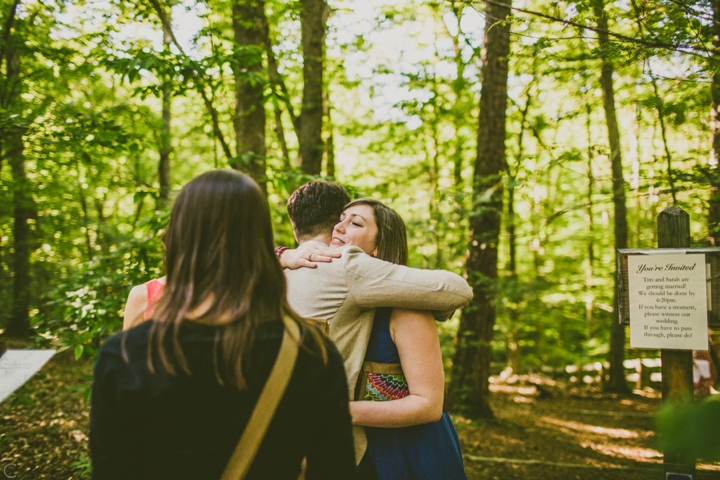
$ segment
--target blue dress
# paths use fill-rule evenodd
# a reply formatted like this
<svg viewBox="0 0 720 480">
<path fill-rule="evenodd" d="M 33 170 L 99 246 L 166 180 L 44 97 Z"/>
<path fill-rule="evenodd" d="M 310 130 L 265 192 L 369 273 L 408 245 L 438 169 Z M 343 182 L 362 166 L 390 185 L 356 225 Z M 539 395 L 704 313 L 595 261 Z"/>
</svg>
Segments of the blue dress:
<svg viewBox="0 0 720 480">
<path fill-rule="evenodd" d="M 368 445 L 367 450 L 358 468 L 362 480 L 467 480 L 458 436 L 448 414 L 444 412 L 439 421 L 415 426 L 398 428 L 382 428 L 366 427 Z M 400 363 L 399 355 L 390 333 L 389 325 L 392 308 L 377 308 L 374 323 L 365 358 L 365 362 L 392 363 Z"/>
</svg>

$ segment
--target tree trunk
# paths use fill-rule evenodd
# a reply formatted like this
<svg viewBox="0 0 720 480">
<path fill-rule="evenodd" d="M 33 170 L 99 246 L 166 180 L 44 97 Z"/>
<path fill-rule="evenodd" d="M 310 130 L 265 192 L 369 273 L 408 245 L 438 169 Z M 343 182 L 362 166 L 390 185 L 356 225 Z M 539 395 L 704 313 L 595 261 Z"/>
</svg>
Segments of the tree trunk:
<svg viewBox="0 0 720 480">
<path fill-rule="evenodd" d="M 673 171 L 672 166 L 672 160 L 667 137 L 664 113 L 664 103 L 659 94 L 659 90 L 657 85 L 657 81 L 650 69 L 651 82 L 653 87 L 655 98 L 655 105 L 658 115 L 658 119 L 660 124 L 661 134 L 667 165 L 667 172 L 669 184 L 673 201 L 673 205 L 677 206 L 677 197 Z"/>
<path fill-rule="evenodd" d="M 463 181 L 462 177 L 463 163 L 463 155 L 465 148 L 464 143 L 465 139 L 461 133 L 461 126 L 468 112 L 463 111 L 462 104 L 462 97 L 468 88 L 467 82 L 464 77 L 465 71 L 465 64 L 462 54 L 462 49 L 460 44 L 461 28 L 461 22 L 464 6 L 463 4 L 452 0 L 451 5 L 457 31 L 455 35 L 448 33 L 451 37 L 453 42 L 454 60 L 457 69 L 456 78 L 452 84 L 455 105 L 454 106 L 453 124 L 455 135 L 454 141 L 453 164 L 453 173 L 454 183 L 457 188 L 461 189 Z"/>
<path fill-rule="evenodd" d="M 518 146 L 515 166 L 506 165 L 508 179 L 507 206 L 507 217 L 506 226 L 508 242 L 508 261 L 506 268 L 508 278 L 512 283 L 513 294 L 511 300 L 512 305 L 507 309 L 510 320 L 507 347 L 508 364 L 516 374 L 520 371 L 522 363 L 522 353 L 519 347 L 520 314 L 517 307 L 521 300 L 517 290 L 518 279 L 517 270 L 517 236 L 515 202 L 515 195 L 516 179 L 523 161 L 527 120 L 529 111 L 534 94 L 533 87 L 536 80 L 535 62 L 533 65 L 533 78 L 526 88 L 525 104 L 520 111 L 520 131 L 518 135 Z"/>
<path fill-rule="evenodd" d="M 4 21 L 4 25 L 2 37 L 2 43 L 0 43 L 0 72 L 2 69 L 2 65 L 6 58 L 7 50 L 6 46 L 10 46 L 10 37 L 17 10 L 19 4 L 19 0 L 14 0 Z M 9 82 L 8 78 L 5 78 L 0 91 L 0 104 L 6 109 L 8 105 L 8 99 L 7 90 Z M 2 170 L 2 161 L 5 157 L 3 149 L 7 146 L 1 141 L 5 139 L 0 138 L 0 174 Z M 2 264 L 0 260 L 0 289 L 4 290 L 4 279 Z M 9 259 L 8 266 L 12 268 Z M 3 247 L 0 244 L 0 253 Z M 4 319 L 4 314 L 0 319 Z M 11 67 L 8 64 L 8 69 Z"/>
<path fill-rule="evenodd" d="M 667 138 L 664 110 L 664 102 L 659 93 L 658 83 L 650 65 L 647 66 L 648 71 L 651 81 L 655 98 L 654 104 L 658 115 L 658 119 L 660 124 L 661 134 L 667 165 L 667 172 L 669 184 L 673 201 L 673 205 L 677 206 L 677 196 L 674 177 L 674 173 L 672 167 L 672 159 Z M 631 0 L 638 28 L 638 32 L 642 36 L 645 30 L 641 20 L 645 14 L 642 8 L 635 0 Z M 638 228 L 636 233 L 638 240 L 634 248 L 639 248 L 640 229 Z M 641 157 L 638 154 L 638 165 Z M 639 214 L 637 219 L 641 218 Z"/>
<path fill-rule="evenodd" d="M 304 85 L 303 89 L 302 110 L 300 118 L 299 146 L 301 162 L 301 170 L 305 173 L 313 175 L 319 175 L 321 171 L 323 151 L 324 147 L 322 137 L 324 48 L 326 23 L 326 5 L 325 0 L 301 0 L 302 10 L 301 15 L 302 33 L 303 69 Z"/>
<path fill-rule="evenodd" d="M 78 193 L 83 215 L 82 223 L 85 233 L 85 243 L 87 256 L 87 260 L 92 260 L 94 256 L 94 252 L 90 234 L 90 224 L 87 203 L 87 201 L 82 184 L 82 182 L 78 181 Z M 77 178 L 80 179 L 81 177 L 79 165 L 76 163 Z"/>
<path fill-rule="evenodd" d="M 711 128 L 712 130 L 712 156 L 714 163 L 711 167 L 708 221 L 709 236 L 713 239 L 715 246 L 720 246 L 720 231 L 712 231 L 720 226 L 720 175 L 718 175 L 718 162 L 720 162 L 720 72 L 716 68 L 712 78 L 711 92 L 712 96 Z M 712 0 L 713 15 L 712 34 L 714 39 L 713 44 L 714 48 L 713 55 L 716 62 L 720 57 L 720 0 Z"/>
<path fill-rule="evenodd" d="M 512 283 L 513 293 L 512 304 L 508 309 L 509 320 L 510 318 L 507 346 L 508 365 L 512 368 L 513 372 L 517 373 L 520 371 L 522 363 L 522 353 L 519 348 L 520 340 L 519 332 L 520 324 L 520 315 L 517 307 L 518 301 L 517 285 L 518 281 L 517 270 L 517 240 L 515 220 L 515 204 L 514 200 L 515 190 L 515 176 L 510 174 L 508 179 L 507 218 L 508 251 L 509 255 L 508 263 L 506 267 L 508 278 Z M 522 125 L 519 137 L 519 145 L 518 166 L 522 155 L 522 139 L 524 132 L 524 128 Z"/>
<path fill-rule="evenodd" d="M 291 168 L 289 153 L 282 121 L 282 111 L 276 96 L 274 94 L 273 99 L 273 109 L 275 117 L 275 130 L 276 136 L 280 145 L 283 158 L 283 165 L 286 170 L 290 170 Z"/>
<path fill-rule="evenodd" d="M 233 28 L 235 39 L 235 56 L 233 64 L 233 70 L 235 82 L 235 109 L 234 126 L 236 141 L 236 156 L 232 163 L 233 168 L 244 171 L 251 176 L 266 190 L 266 160 L 265 137 L 266 117 L 263 98 L 264 82 L 259 80 L 264 75 L 262 53 L 265 47 L 264 34 L 265 17 L 264 0 L 233 0 L 232 8 L 233 18 Z"/>
<path fill-rule="evenodd" d="M 334 145 L 333 124 L 331 114 L 331 107 L 327 90 L 324 94 L 324 109 L 327 128 L 326 127 L 327 136 L 325 142 L 326 170 L 326 174 L 328 178 L 333 179 L 335 178 L 335 154 Z"/>
<path fill-rule="evenodd" d="M 9 336 L 22 337 L 27 337 L 29 333 L 30 285 L 31 281 L 30 273 L 31 235 L 28 221 L 32 216 L 32 202 L 25 167 L 23 136 L 25 132 L 25 127 L 15 126 L 8 132 L 7 143 L 7 154 L 11 168 L 13 180 L 14 242 L 13 269 L 13 300 L 10 319 L 6 331 Z"/>
<path fill-rule="evenodd" d="M 13 238 L 14 254 L 12 258 L 13 286 L 12 292 L 13 298 L 9 321 L 6 330 L 6 335 L 26 338 L 29 334 L 30 285 L 31 281 L 30 272 L 31 234 L 28 222 L 33 216 L 33 204 L 25 168 L 24 146 L 23 139 L 26 129 L 22 116 L 23 110 L 22 100 L 21 61 L 19 53 L 22 49 L 22 39 L 16 35 L 11 35 L 11 29 L 20 2 L 16 0 L 11 7 L 5 24 L 4 39 L 0 61 L 6 60 L 6 77 L 4 78 L 1 103 L 8 112 L 16 114 L 14 124 L 8 129 L 4 143 L 12 174 L 13 184 Z"/>
<path fill-rule="evenodd" d="M 102 254 L 105 255 L 109 254 L 110 243 L 105 235 L 106 229 L 106 218 L 104 208 L 107 198 L 107 193 L 105 193 L 102 198 L 95 198 L 93 199 L 97 217 L 96 238 L 96 243 L 100 248 Z"/>
<path fill-rule="evenodd" d="M 588 234 L 587 249 L 587 256 L 588 266 L 585 277 L 586 285 L 586 322 L 588 339 L 593 337 L 594 333 L 593 319 L 594 299 L 594 291 L 593 293 L 594 281 L 595 250 L 594 241 L 595 228 L 594 219 L 594 205 L 595 181 L 593 169 L 594 150 L 593 147 L 591 118 L 592 110 L 589 96 L 585 96 L 586 122 L 586 129 L 588 145 L 587 148 L 587 200 L 586 209 Z"/>
<path fill-rule="evenodd" d="M 505 165 L 505 128 L 507 97 L 507 82 L 510 29 L 507 20 L 510 14 L 511 0 L 501 0 L 486 4 L 486 18 L 494 20 L 486 22 L 484 39 L 485 53 L 483 60 L 477 153 L 474 176 L 473 211 L 470 218 L 471 236 L 467 266 L 468 281 L 474 289 L 475 296 L 471 303 L 463 312 L 460 322 L 448 401 L 451 408 L 476 417 L 494 417 L 489 402 L 488 379 L 490 375 L 491 345 L 495 320 L 495 291 L 497 275 L 497 255 L 502 211 L 503 191 L 501 175 Z"/>
<path fill-rule="evenodd" d="M 431 263 L 429 253 L 426 257 L 428 268 L 434 269 L 438 269 L 442 263 L 443 259 L 443 241 L 437 200 L 438 196 L 440 172 L 440 148 L 439 127 L 440 119 L 436 113 L 431 116 L 429 114 L 425 121 L 428 127 L 430 135 L 427 142 L 425 142 L 426 158 L 428 166 L 429 196 L 428 200 L 429 234 L 432 238 L 435 252 L 434 260 Z M 437 84 L 435 80 L 431 78 L 432 85 L 429 87 L 434 97 L 430 104 L 433 108 L 433 112 L 438 112 L 438 107 L 436 101 L 439 96 L 437 89 Z"/>
<path fill-rule="evenodd" d="M 160 158 L 158 166 L 159 196 L 158 206 L 163 206 L 167 204 L 169 200 L 169 195 L 171 186 L 170 181 L 170 156 L 172 152 L 171 122 L 172 116 L 171 110 L 172 104 L 172 94 L 170 81 L 169 77 L 163 80 L 162 91 L 162 123 L 159 142 L 159 154 Z M 167 13 L 168 22 L 162 24 L 163 28 L 163 41 L 165 50 L 169 53 L 172 40 L 172 32 L 170 28 L 171 14 L 171 7 Z"/>
<path fill-rule="evenodd" d="M 28 224 L 32 210 L 29 204 L 29 199 L 24 161 L 23 129 L 16 127 L 8 136 L 8 155 L 12 169 L 14 194 L 13 199 L 14 223 L 13 234 L 14 238 L 13 273 L 13 300 L 10 318 L 7 329 L 7 334 L 11 336 L 26 337 L 29 331 L 30 281 L 30 230 Z"/>
<path fill-rule="evenodd" d="M 609 44 L 607 18 L 605 14 L 603 0 L 596 0 L 594 7 L 598 21 L 600 52 L 602 60 L 601 75 L 600 79 L 611 155 L 611 165 L 612 169 L 615 237 L 615 250 L 627 248 L 628 227 L 627 222 L 625 184 L 622 168 L 622 163 L 620 147 L 620 137 L 614 101 L 613 72 L 613 66 L 607 55 Z M 625 328 L 619 321 L 619 313 L 617 291 L 615 287 L 613 316 L 611 331 L 609 359 L 610 366 L 608 383 L 604 386 L 606 391 L 620 393 L 629 393 L 629 389 L 626 383 L 623 364 L 624 358 L 625 334 Z"/>
<path fill-rule="evenodd" d="M 643 208 L 642 196 L 640 192 L 640 185 L 643 151 L 643 144 L 641 141 L 641 124 L 642 114 L 640 106 L 635 107 L 634 135 L 636 140 L 635 151 L 635 155 L 636 159 L 633 163 L 632 170 L 632 177 L 631 187 L 634 191 L 634 195 L 636 200 L 635 207 L 636 214 L 635 241 L 633 245 L 636 248 L 643 248 L 642 233 L 646 208 Z"/>
</svg>

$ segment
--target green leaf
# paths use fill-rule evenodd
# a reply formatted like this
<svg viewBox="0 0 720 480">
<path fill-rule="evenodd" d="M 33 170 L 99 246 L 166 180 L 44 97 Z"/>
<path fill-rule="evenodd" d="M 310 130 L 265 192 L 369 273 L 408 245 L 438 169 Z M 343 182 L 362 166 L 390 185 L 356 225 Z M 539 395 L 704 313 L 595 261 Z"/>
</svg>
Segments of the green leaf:
<svg viewBox="0 0 720 480">
<path fill-rule="evenodd" d="M 148 192 L 143 190 L 139 190 L 141 191 L 136 191 L 133 197 L 133 203 L 137 203 L 141 200 L 146 196 L 148 195 Z"/>
</svg>

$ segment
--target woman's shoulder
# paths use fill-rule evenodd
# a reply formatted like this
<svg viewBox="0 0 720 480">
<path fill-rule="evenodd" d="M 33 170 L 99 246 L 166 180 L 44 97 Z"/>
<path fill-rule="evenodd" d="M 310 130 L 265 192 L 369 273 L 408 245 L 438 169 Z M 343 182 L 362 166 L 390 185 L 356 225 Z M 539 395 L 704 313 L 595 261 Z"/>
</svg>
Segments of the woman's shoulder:
<svg viewBox="0 0 720 480">
<path fill-rule="evenodd" d="M 123 326 L 124 329 L 129 329 L 143 313 L 146 309 L 148 298 L 148 291 L 145 283 L 133 287 L 129 292 L 124 311 Z"/>
<path fill-rule="evenodd" d="M 128 302 L 132 301 L 135 302 L 145 302 L 147 299 L 147 295 L 148 291 L 147 288 L 147 284 L 139 284 L 141 285 L 136 285 L 132 287 L 128 295 Z"/>
<path fill-rule="evenodd" d="M 161 277 L 156 279 L 153 279 L 145 283 L 133 286 L 128 295 L 128 302 L 131 302 L 143 304 L 148 301 L 149 297 L 156 296 L 165 286 L 165 277 Z"/>
</svg>

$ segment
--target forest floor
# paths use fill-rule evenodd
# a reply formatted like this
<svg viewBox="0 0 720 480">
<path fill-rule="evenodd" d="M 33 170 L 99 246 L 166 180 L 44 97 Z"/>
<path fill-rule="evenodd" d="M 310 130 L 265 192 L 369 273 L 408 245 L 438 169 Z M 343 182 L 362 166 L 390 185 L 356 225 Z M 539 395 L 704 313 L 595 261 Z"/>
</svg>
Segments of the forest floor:
<svg viewBox="0 0 720 480">
<path fill-rule="evenodd" d="M 663 478 L 662 453 L 657 449 L 653 415 L 660 403 L 659 393 L 650 390 L 631 396 L 606 395 L 586 390 L 555 391 L 553 395 L 542 396 L 533 388 L 493 384 L 491 402 L 496 418 L 492 420 L 473 421 L 458 417 L 453 417 L 461 439 L 469 479 L 505 480 L 536 479 L 650 480 Z M 7 467 L 8 476 L 21 480 L 50 479 L 55 480 L 89 478 L 88 432 L 89 406 L 87 395 L 91 380 L 92 366 L 90 362 L 75 361 L 69 351 L 55 357 L 25 385 L 0 405 L 0 472 Z M 696 479 L 720 478 L 720 464 L 699 464 L 699 470 L 706 473 L 696 475 Z"/>
<path fill-rule="evenodd" d="M 588 390 L 559 391 L 549 397 L 540 397 L 533 387 L 516 387 L 491 384 L 491 403 L 495 416 L 493 420 L 471 421 L 458 417 L 454 418 L 462 444 L 469 479 L 506 480 L 537 479 L 647 480 L 664 478 L 662 452 L 658 450 L 655 428 L 655 413 L 660 404 L 660 393 L 649 389 L 625 396 L 604 394 Z M 698 462 L 696 480 L 720 479 L 720 464 Z"/>
</svg>

